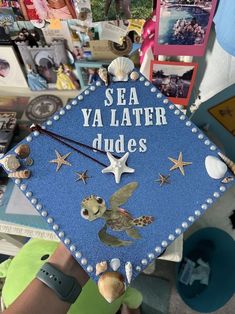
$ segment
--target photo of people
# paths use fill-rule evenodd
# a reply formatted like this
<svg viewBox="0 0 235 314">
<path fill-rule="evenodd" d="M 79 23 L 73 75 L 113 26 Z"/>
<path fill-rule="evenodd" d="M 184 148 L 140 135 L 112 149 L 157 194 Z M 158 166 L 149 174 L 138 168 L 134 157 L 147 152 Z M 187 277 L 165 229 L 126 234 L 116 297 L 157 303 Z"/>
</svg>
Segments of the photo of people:
<svg viewBox="0 0 235 314">
<path fill-rule="evenodd" d="M 14 51 L 12 47 L 10 46 L 0 46 L 0 87 L 4 87 L 5 86 L 9 87 L 13 86 L 24 87 L 28 87 L 22 71 L 17 59 Z"/>
<path fill-rule="evenodd" d="M 19 0 L 19 1 L 25 20 L 54 19 L 71 19 L 76 18 L 76 15 L 72 0 Z"/>
<path fill-rule="evenodd" d="M 4 8 L 2 9 L 8 8 L 12 8 L 15 18 L 15 20 L 19 21 L 24 19 L 24 17 L 23 17 L 19 3 L 17 0 L 0 0 L 0 8 Z"/>
<path fill-rule="evenodd" d="M 103 0 L 91 0 L 92 17 L 93 21 L 100 21 L 117 20 L 124 19 L 122 20 L 131 19 L 145 19 L 149 18 L 153 10 L 153 4 L 152 0 Z"/>
<path fill-rule="evenodd" d="M 212 6 L 212 0 L 194 0 L 190 1 L 186 0 L 172 0 L 170 1 L 162 0 L 161 5 L 158 41 L 160 44 L 177 45 L 190 45 L 203 44 L 205 37 L 206 32 Z"/>
<path fill-rule="evenodd" d="M 176 104 L 181 104 L 187 106 L 191 93 L 193 85 L 195 78 L 197 67 L 196 63 L 166 62 L 156 61 L 152 61 L 151 68 L 151 80 L 154 85 L 159 89 L 161 93 L 168 97 Z"/>
</svg>

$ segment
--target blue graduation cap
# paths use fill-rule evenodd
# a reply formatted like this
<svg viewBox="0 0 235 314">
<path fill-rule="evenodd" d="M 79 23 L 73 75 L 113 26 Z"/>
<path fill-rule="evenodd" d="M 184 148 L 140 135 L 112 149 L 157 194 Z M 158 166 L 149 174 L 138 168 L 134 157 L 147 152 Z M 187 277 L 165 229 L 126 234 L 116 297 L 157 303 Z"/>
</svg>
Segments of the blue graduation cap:
<svg viewBox="0 0 235 314">
<path fill-rule="evenodd" d="M 102 279 L 123 280 L 128 284 L 155 258 L 211 206 L 231 184 L 233 176 L 218 154 L 218 149 L 203 133 L 144 77 L 140 75 L 126 58 L 118 58 L 119 62 L 110 65 L 108 69 L 100 69 L 99 74 L 101 79 L 89 87 L 41 126 L 34 126 L 31 134 L 1 161 L 7 171 L 21 190 L 68 248 L 76 259 L 88 273 L 93 280 L 97 281 L 101 293 L 109 301 L 114 300 L 107 297 L 102 289 Z"/>
</svg>

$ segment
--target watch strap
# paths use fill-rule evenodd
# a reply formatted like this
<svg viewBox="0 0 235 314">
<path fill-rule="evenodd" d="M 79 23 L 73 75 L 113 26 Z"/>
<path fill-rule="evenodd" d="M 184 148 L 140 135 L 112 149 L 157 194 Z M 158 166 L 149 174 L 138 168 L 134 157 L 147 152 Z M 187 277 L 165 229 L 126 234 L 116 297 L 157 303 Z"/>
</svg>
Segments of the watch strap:
<svg viewBox="0 0 235 314">
<path fill-rule="evenodd" d="M 61 271 L 51 264 L 47 262 L 41 267 L 36 276 L 37 280 L 38 279 L 46 285 L 55 292 L 58 297 L 63 301 L 70 303 L 74 303 L 81 292 L 82 288 L 74 277 L 65 274 Z"/>
</svg>

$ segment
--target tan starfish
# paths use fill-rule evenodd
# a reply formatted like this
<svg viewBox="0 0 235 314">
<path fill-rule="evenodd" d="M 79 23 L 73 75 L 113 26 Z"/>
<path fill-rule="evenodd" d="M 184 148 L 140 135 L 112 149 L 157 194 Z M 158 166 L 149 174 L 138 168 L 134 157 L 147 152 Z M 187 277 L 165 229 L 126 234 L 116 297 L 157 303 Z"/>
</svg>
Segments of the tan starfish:
<svg viewBox="0 0 235 314">
<path fill-rule="evenodd" d="M 90 178 L 87 174 L 88 170 L 85 171 L 80 173 L 81 172 L 76 172 L 76 173 L 78 176 L 79 177 L 75 180 L 78 181 L 82 181 L 85 185 L 87 182 L 85 181 L 89 178 Z"/>
<path fill-rule="evenodd" d="M 183 161 L 182 151 L 181 153 L 180 151 L 178 158 L 178 160 L 174 159 L 170 157 L 167 158 L 175 164 L 170 168 L 170 171 L 174 170 L 179 168 L 179 169 L 183 176 L 184 174 L 185 176 L 184 167 L 185 166 L 190 165 L 193 163 L 191 162 L 187 162 Z"/>
<path fill-rule="evenodd" d="M 170 183 L 169 179 L 170 175 L 165 176 L 165 175 L 159 173 L 159 179 L 156 179 L 155 182 L 159 182 L 161 187 L 162 185 L 166 184 L 169 184 Z"/>
<path fill-rule="evenodd" d="M 56 171 L 57 172 L 58 172 L 62 165 L 66 165 L 71 166 L 71 165 L 67 160 L 66 162 L 66 158 L 72 153 L 70 152 L 62 156 L 57 150 L 55 150 L 56 156 L 57 158 L 53 160 L 49 161 L 52 163 L 56 163 L 57 164 Z"/>
</svg>

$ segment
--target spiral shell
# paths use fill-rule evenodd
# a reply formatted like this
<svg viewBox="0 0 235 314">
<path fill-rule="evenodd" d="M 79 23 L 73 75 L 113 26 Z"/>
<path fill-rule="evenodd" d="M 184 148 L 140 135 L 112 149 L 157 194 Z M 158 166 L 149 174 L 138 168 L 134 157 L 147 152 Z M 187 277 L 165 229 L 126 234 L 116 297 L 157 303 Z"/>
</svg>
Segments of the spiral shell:
<svg viewBox="0 0 235 314">
<path fill-rule="evenodd" d="M 107 302 L 111 303 L 122 295 L 125 291 L 125 285 L 123 276 L 120 273 L 116 272 L 106 272 L 100 276 L 98 283 L 98 288 L 101 295 L 105 298 Z"/>
<path fill-rule="evenodd" d="M 105 261 L 103 261 L 97 264 L 96 265 L 96 274 L 97 276 L 102 273 L 106 271 L 108 267 L 107 264 L 107 262 Z"/>
<path fill-rule="evenodd" d="M 132 266 L 131 262 L 128 261 L 125 265 L 125 267 L 126 277 L 129 284 L 130 284 L 132 277 L 133 272 L 132 267 Z"/>
<path fill-rule="evenodd" d="M 108 70 L 107 72 L 106 68 L 102 67 L 100 69 L 99 67 L 98 74 L 100 78 L 105 84 L 107 87 L 108 85 L 108 80 L 109 82 L 108 74 Z"/>
<path fill-rule="evenodd" d="M 10 173 L 8 175 L 9 178 L 16 178 L 25 179 L 29 178 L 31 174 L 30 170 L 25 169 L 27 170 L 22 170 Z"/>
<path fill-rule="evenodd" d="M 0 162 L 4 167 L 7 171 L 15 171 L 20 167 L 20 163 L 18 159 L 17 159 L 15 155 L 9 155 L 5 157 L 0 160 Z"/>
<path fill-rule="evenodd" d="M 128 81 L 128 75 L 132 72 L 134 68 L 134 64 L 130 59 L 123 57 L 119 57 L 114 60 L 111 63 L 108 68 L 108 72 L 114 76 L 113 79 L 113 81 Z"/>
<path fill-rule="evenodd" d="M 220 157 L 226 164 L 232 172 L 235 176 L 235 163 L 226 156 L 220 152 L 218 154 Z"/>
<path fill-rule="evenodd" d="M 30 153 L 30 149 L 28 145 L 26 144 L 23 144 L 19 145 L 17 148 L 16 146 L 15 153 L 22 159 L 24 159 L 28 157 Z"/>
<path fill-rule="evenodd" d="M 234 181 L 234 177 L 230 176 L 226 177 L 221 181 L 221 183 L 225 183 L 226 184 L 231 182 Z"/>
</svg>

